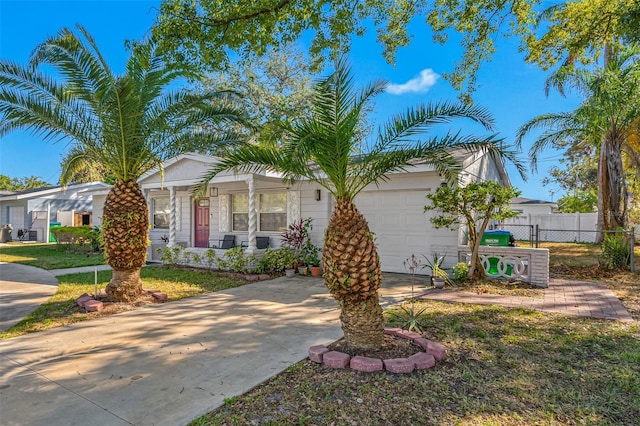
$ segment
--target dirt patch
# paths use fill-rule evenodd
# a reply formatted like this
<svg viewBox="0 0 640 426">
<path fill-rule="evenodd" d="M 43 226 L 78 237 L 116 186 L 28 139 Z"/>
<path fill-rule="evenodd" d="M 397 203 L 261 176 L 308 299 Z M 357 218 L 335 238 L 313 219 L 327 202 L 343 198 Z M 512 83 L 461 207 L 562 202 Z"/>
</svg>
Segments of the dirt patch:
<svg viewBox="0 0 640 426">
<path fill-rule="evenodd" d="M 341 339 L 327 346 L 328 349 L 345 353 L 351 356 L 362 356 L 372 358 L 383 359 L 406 358 L 417 353 L 425 351 L 421 347 L 415 344 L 409 339 L 397 337 L 397 336 L 385 334 L 384 337 L 384 342 L 381 348 L 377 350 L 359 351 L 354 350 L 346 345 L 344 338 Z"/>
<path fill-rule="evenodd" d="M 145 291 L 140 297 L 135 300 L 127 302 L 119 302 L 111 300 L 106 294 L 102 293 L 93 298 L 103 303 L 103 309 L 100 313 L 104 315 L 120 313 L 121 312 L 131 311 L 147 305 L 160 303 L 150 294 Z M 84 308 L 79 307 L 80 311 L 84 313 Z"/>
</svg>

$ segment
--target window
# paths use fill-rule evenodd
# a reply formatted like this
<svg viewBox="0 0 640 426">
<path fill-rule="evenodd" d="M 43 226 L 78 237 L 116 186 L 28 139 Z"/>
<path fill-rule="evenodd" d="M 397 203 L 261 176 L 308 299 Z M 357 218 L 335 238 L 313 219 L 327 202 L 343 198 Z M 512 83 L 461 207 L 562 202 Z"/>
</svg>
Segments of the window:
<svg viewBox="0 0 640 426">
<path fill-rule="evenodd" d="M 259 216 L 259 231 L 286 231 L 287 225 L 287 193 L 271 193 L 269 194 L 259 194 L 259 208 L 258 212 Z"/>
<path fill-rule="evenodd" d="M 232 227 L 233 231 L 248 231 L 248 194 L 238 194 L 232 196 Z"/>
<path fill-rule="evenodd" d="M 169 229 L 170 213 L 170 206 L 169 197 L 161 197 L 159 198 L 153 198 L 153 224 L 155 228 L 164 229 Z"/>
<path fill-rule="evenodd" d="M 265 232 L 281 232 L 286 230 L 287 226 L 287 195 L 285 191 L 281 193 L 277 193 L 259 194 L 257 200 L 258 226 L 258 231 Z M 237 194 L 232 196 L 232 227 L 233 231 L 248 231 L 248 194 Z"/>
</svg>

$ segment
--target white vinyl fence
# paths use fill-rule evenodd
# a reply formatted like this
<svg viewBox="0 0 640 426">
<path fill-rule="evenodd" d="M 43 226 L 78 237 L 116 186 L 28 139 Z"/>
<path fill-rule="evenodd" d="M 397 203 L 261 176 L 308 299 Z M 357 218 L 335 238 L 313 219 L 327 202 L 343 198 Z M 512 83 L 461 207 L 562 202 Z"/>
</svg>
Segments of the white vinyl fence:
<svg viewBox="0 0 640 426">
<path fill-rule="evenodd" d="M 556 213 L 552 214 L 527 214 L 508 219 L 503 222 L 504 229 L 512 231 L 516 240 L 520 240 L 529 239 L 529 227 L 538 225 L 539 233 L 539 237 L 540 241 L 558 242 L 595 242 L 596 232 L 597 213 Z"/>
</svg>

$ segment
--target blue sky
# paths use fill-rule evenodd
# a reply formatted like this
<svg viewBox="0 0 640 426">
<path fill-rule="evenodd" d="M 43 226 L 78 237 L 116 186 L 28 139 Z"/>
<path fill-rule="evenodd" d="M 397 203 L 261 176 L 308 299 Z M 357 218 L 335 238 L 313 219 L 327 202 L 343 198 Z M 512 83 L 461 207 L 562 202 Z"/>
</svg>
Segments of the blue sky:
<svg viewBox="0 0 640 426">
<path fill-rule="evenodd" d="M 77 23 L 84 25 L 94 37 L 115 72 L 121 72 L 128 54 L 123 46 L 126 39 L 139 39 L 147 34 L 155 18 L 160 1 L 136 0 L 66 0 L 0 0 L 0 58 L 26 64 L 30 53 L 36 45 L 65 26 L 72 27 Z M 375 33 L 371 32 L 363 38 L 355 38 L 349 57 L 359 85 L 378 78 L 387 79 L 391 84 L 388 92 L 377 99 L 375 120 L 382 120 L 411 106 L 422 103 L 456 99 L 457 94 L 440 74 L 452 70 L 454 64 L 461 56 L 461 50 L 454 37 L 444 46 L 433 44 L 429 32 L 421 19 L 416 19 L 410 28 L 414 36 L 411 46 L 398 50 L 395 66 L 387 64 L 381 54 L 382 49 L 375 41 Z M 543 86 L 547 74 L 532 66 L 525 64 L 514 40 L 500 40 L 493 61 L 484 65 L 478 79 L 480 87 L 474 97 L 477 103 L 488 108 L 495 117 L 497 133 L 511 143 L 519 126 L 530 118 L 543 113 L 572 110 L 579 101 L 574 98 L 564 99 L 553 93 L 549 98 L 544 97 Z M 29 133 L 15 132 L 0 139 L 0 173 L 12 177 L 38 176 L 51 183 L 56 183 L 60 173 L 60 160 L 67 148 L 64 143 L 46 143 Z M 557 163 L 561 153 L 548 151 L 538 159 L 539 169 L 537 174 L 530 173 L 527 183 L 522 181 L 513 167 L 508 168 L 513 185 L 522 190 L 524 197 L 556 200 L 561 194 L 558 188 L 551 186 L 543 187 L 541 182 L 550 166 Z M 527 144 L 522 158 L 526 159 Z"/>
</svg>

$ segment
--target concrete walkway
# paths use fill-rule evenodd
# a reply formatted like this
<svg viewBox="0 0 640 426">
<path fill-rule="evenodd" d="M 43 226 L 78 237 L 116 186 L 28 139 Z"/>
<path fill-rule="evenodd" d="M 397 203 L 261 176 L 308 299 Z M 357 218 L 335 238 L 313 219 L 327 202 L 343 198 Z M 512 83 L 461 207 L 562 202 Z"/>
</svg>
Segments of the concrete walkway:
<svg viewBox="0 0 640 426">
<path fill-rule="evenodd" d="M 57 292 L 58 281 L 54 275 L 47 271 L 35 267 L 11 263 L 0 262 L 0 331 L 10 328 L 36 309 Z"/>
<path fill-rule="evenodd" d="M 0 342 L 0 425 L 181 425 L 223 404 L 225 399 L 245 392 L 306 357 L 310 345 L 330 343 L 342 336 L 336 302 L 328 295 L 321 278 L 298 277 L 275 279 L 161 305 L 148 306 L 137 310 L 6 340 Z M 386 306 L 406 299 L 411 293 L 406 280 L 390 280 L 381 291 L 381 303 Z"/>
<path fill-rule="evenodd" d="M 476 304 L 490 304 L 508 307 L 517 307 L 537 310 L 545 312 L 576 316 L 582 316 L 613 320 L 634 321 L 631 316 L 614 293 L 605 286 L 597 283 L 572 281 L 552 278 L 549 283 L 549 287 L 544 289 L 543 298 L 509 296 L 490 294 L 479 294 L 452 289 L 440 290 L 431 289 L 421 293 L 419 297 L 423 299 Z"/>
<path fill-rule="evenodd" d="M 111 270 L 111 267 L 108 265 L 98 265 L 94 266 L 90 266 L 70 268 L 62 269 L 56 269 L 48 271 L 55 276 L 59 276 L 69 274 L 80 273 L 93 272 L 97 269 L 99 271 L 107 270 Z"/>
</svg>

